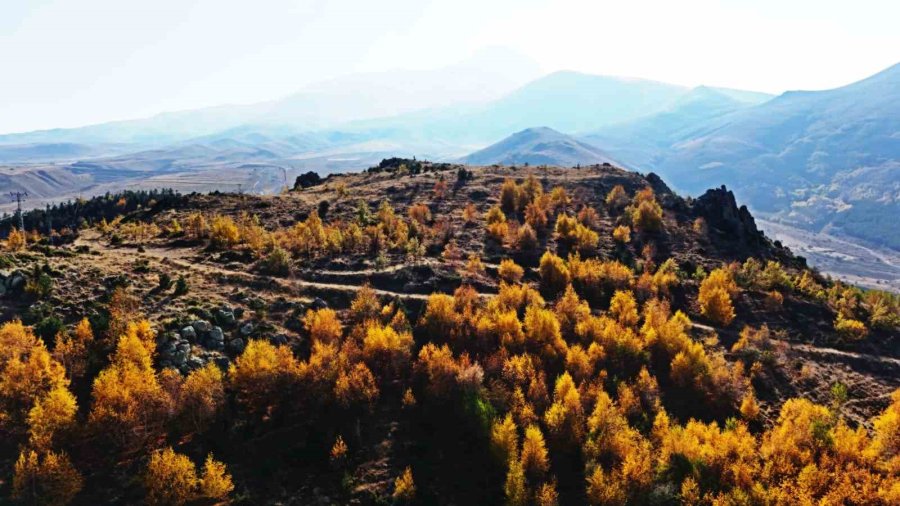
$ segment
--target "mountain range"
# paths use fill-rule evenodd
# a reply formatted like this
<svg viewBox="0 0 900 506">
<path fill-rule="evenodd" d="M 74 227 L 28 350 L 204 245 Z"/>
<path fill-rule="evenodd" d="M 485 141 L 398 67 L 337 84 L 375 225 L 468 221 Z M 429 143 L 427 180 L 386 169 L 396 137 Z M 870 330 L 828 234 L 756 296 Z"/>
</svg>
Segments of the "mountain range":
<svg viewBox="0 0 900 506">
<path fill-rule="evenodd" d="M 900 230 L 892 222 L 900 212 L 900 64 L 845 87 L 821 91 L 792 91 L 776 96 L 751 91 L 703 86 L 691 88 L 654 81 L 561 71 L 541 76 L 535 65 L 516 55 L 497 50 L 444 69 L 357 75 L 309 86 L 291 96 L 265 103 L 169 113 L 146 119 L 0 136 L 0 180 L 5 188 L 33 190 L 32 205 L 138 184 L 154 178 L 180 178 L 182 189 L 192 189 L 195 181 L 219 181 L 260 191 L 277 191 L 286 179 L 302 171 L 362 170 L 391 155 L 473 163 L 572 165 L 608 162 L 643 172 L 657 172 L 673 187 L 690 195 L 725 184 L 760 217 L 817 232 L 825 232 L 900 250 Z"/>
</svg>

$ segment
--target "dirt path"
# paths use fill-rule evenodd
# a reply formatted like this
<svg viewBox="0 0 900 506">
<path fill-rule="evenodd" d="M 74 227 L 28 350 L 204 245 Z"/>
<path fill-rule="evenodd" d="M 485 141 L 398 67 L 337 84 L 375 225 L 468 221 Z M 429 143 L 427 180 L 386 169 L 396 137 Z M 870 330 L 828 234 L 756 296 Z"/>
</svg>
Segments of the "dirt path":
<svg viewBox="0 0 900 506">
<path fill-rule="evenodd" d="M 149 245 L 143 247 L 143 252 L 132 246 L 109 246 L 97 233 L 84 233 L 75 241 L 74 246 L 86 246 L 100 254 L 97 260 L 115 267 L 142 259 L 152 259 L 164 266 L 174 266 L 181 270 L 188 271 L 206 278 L 220 278 L 235 279 L 250 283 L 274 285 L 289 293 L 303 293 L 313 291 L 357 292 L 362 285 L 317 282 L 294 278 L 281 278 L 264 275 L 257 275 L 247 271 L 230 269 L 219 265 L 196 261 L 192 256 L 193 250 L 189 248 L 168 248 Z M 424 301 L 429 297 L 425 294 L 404 293 L 378 289 L 373 289 L 379 296 Z M 369 271 L 354 271 L 358 275 L 366 275 Z M 388 269 L 398 270 L 404 266 L 399 265 Z M 344 271 L 343 274 L 348 275 L 350 271 Z M 377 272 L 386 272 L 371 270 L 373 274 Z"/>
</svg>

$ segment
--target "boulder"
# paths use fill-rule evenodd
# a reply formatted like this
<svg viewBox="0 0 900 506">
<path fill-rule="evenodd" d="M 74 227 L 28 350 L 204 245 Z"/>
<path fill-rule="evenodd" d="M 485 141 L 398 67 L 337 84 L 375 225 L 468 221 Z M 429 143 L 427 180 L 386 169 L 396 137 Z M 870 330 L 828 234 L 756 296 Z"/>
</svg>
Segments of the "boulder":
<svg viewBox="0 0 900 506">
<path fill-rule="evenodd" d="M 236 320 L 232 308 L 227 308 L 222 308 L 216 311 L 215 316 L 216 322 L 225 327 L 230 327 L 234 325 Z"/>
<path fill-rule="evenodd" d="M 252 322 L 247 322 L 240 327 L 240 334 L 243 336 L 248 336 L 252 334 L 255 329 L 255 328 Z"/>
<path fill-rule="evenodd" d="M 191 370 L 195 370 L 201 368 L 205 365 L 205 361 L 200 357 L 195 355 L 190 357 L 187 361 L 186 366 Z"/>
<path fill-rule="evenodd" d="M 310 307 L 315 310 L 327 308 L 328 307 L 328 303 L 322 299 L 317 297 L 312 301 Z"/>
<path fill-rule="evenodd" d="M 228 350 L 234 353 L 239 353 L 244 350 L 245 346 L 244 340 L 240 338 L 235 338 L 228 342 L 227 346 Z"/>
<path fill-rule="evenodd" d="M 198 334 L 203 334 L 209 332 L 213 326 L 207 321 L 203 320 L 197 320 L 193 322 L 192 321 L 191 325 Z"/>
<path fill-rule="evenodd" d="M 184 328 L 180 331 L 181 337 L 189 341 L 195 341 L 197 337 L 197 332 L 193 326 L 188 326 Z"/>
</svg>

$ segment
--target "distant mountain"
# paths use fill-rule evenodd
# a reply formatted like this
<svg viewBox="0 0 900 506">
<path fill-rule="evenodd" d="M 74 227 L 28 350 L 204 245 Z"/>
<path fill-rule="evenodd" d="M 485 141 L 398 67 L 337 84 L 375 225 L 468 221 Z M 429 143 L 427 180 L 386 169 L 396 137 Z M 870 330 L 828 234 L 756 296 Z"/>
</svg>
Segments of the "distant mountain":
<svg viewBox="0 0 900 506">
<path fill-rule="evenodd" d="M 604 152 L 596 147 L 547 127 L 538 127 L 520 131 L 496 143 L 462 158 L 465 163 L 480 165 L 500 164 L 509 165 L 553 165 L 565 167 L 601 163 L 613 163 L 612 159 Z"/>
<path fill-rule="evenodd" d="M 611 152 L 635 166 L 643 167 L 652 166 L 655 160 L 671 146 L 675 143 L 690 137 L 710 121 L 764 102 L 774 97 L 765 94 L 699 86 L 688 91 L 663 110 L 637 119 L 604 127 L 581 137 L 587 142 L 605 146 Z"/>
<path fill-rule="evenodd" d="M 655 155 L 646 168 L 658 171 L 679 189 L 695 193 L 711 186 L 726 184 L 760 213 L 811 229 L 838 232 L 900 249 L 900 230 L 894 220 L 900 213 L 900 63 L 867 79 L 833 90 L 789 92 L 762 104 L 718 116 L 698 124 L 694 130 L 661 140 L 662 144 L 672 141 Z"/>
</svg>

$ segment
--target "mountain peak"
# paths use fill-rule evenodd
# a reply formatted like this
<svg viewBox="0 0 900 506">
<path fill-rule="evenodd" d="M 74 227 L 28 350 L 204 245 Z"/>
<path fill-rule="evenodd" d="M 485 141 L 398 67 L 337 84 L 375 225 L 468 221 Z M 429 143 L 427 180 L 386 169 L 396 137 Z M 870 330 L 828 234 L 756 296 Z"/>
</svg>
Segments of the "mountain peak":
<svg viewBox="0 0 900 506">
<path fill-rule="evenodd" d="M 517 132 L 492 145 L 471 154 L 464 158 L 465 163 L 484 165 L 495 164 L 515 165 L 520 164 L 535 164 L 565 166 L 600 163 L 611 163 L 612 159 L 603 151 L 598 148 L 548 127 L 543 126 L 528 128 Z"/>
</svg>

